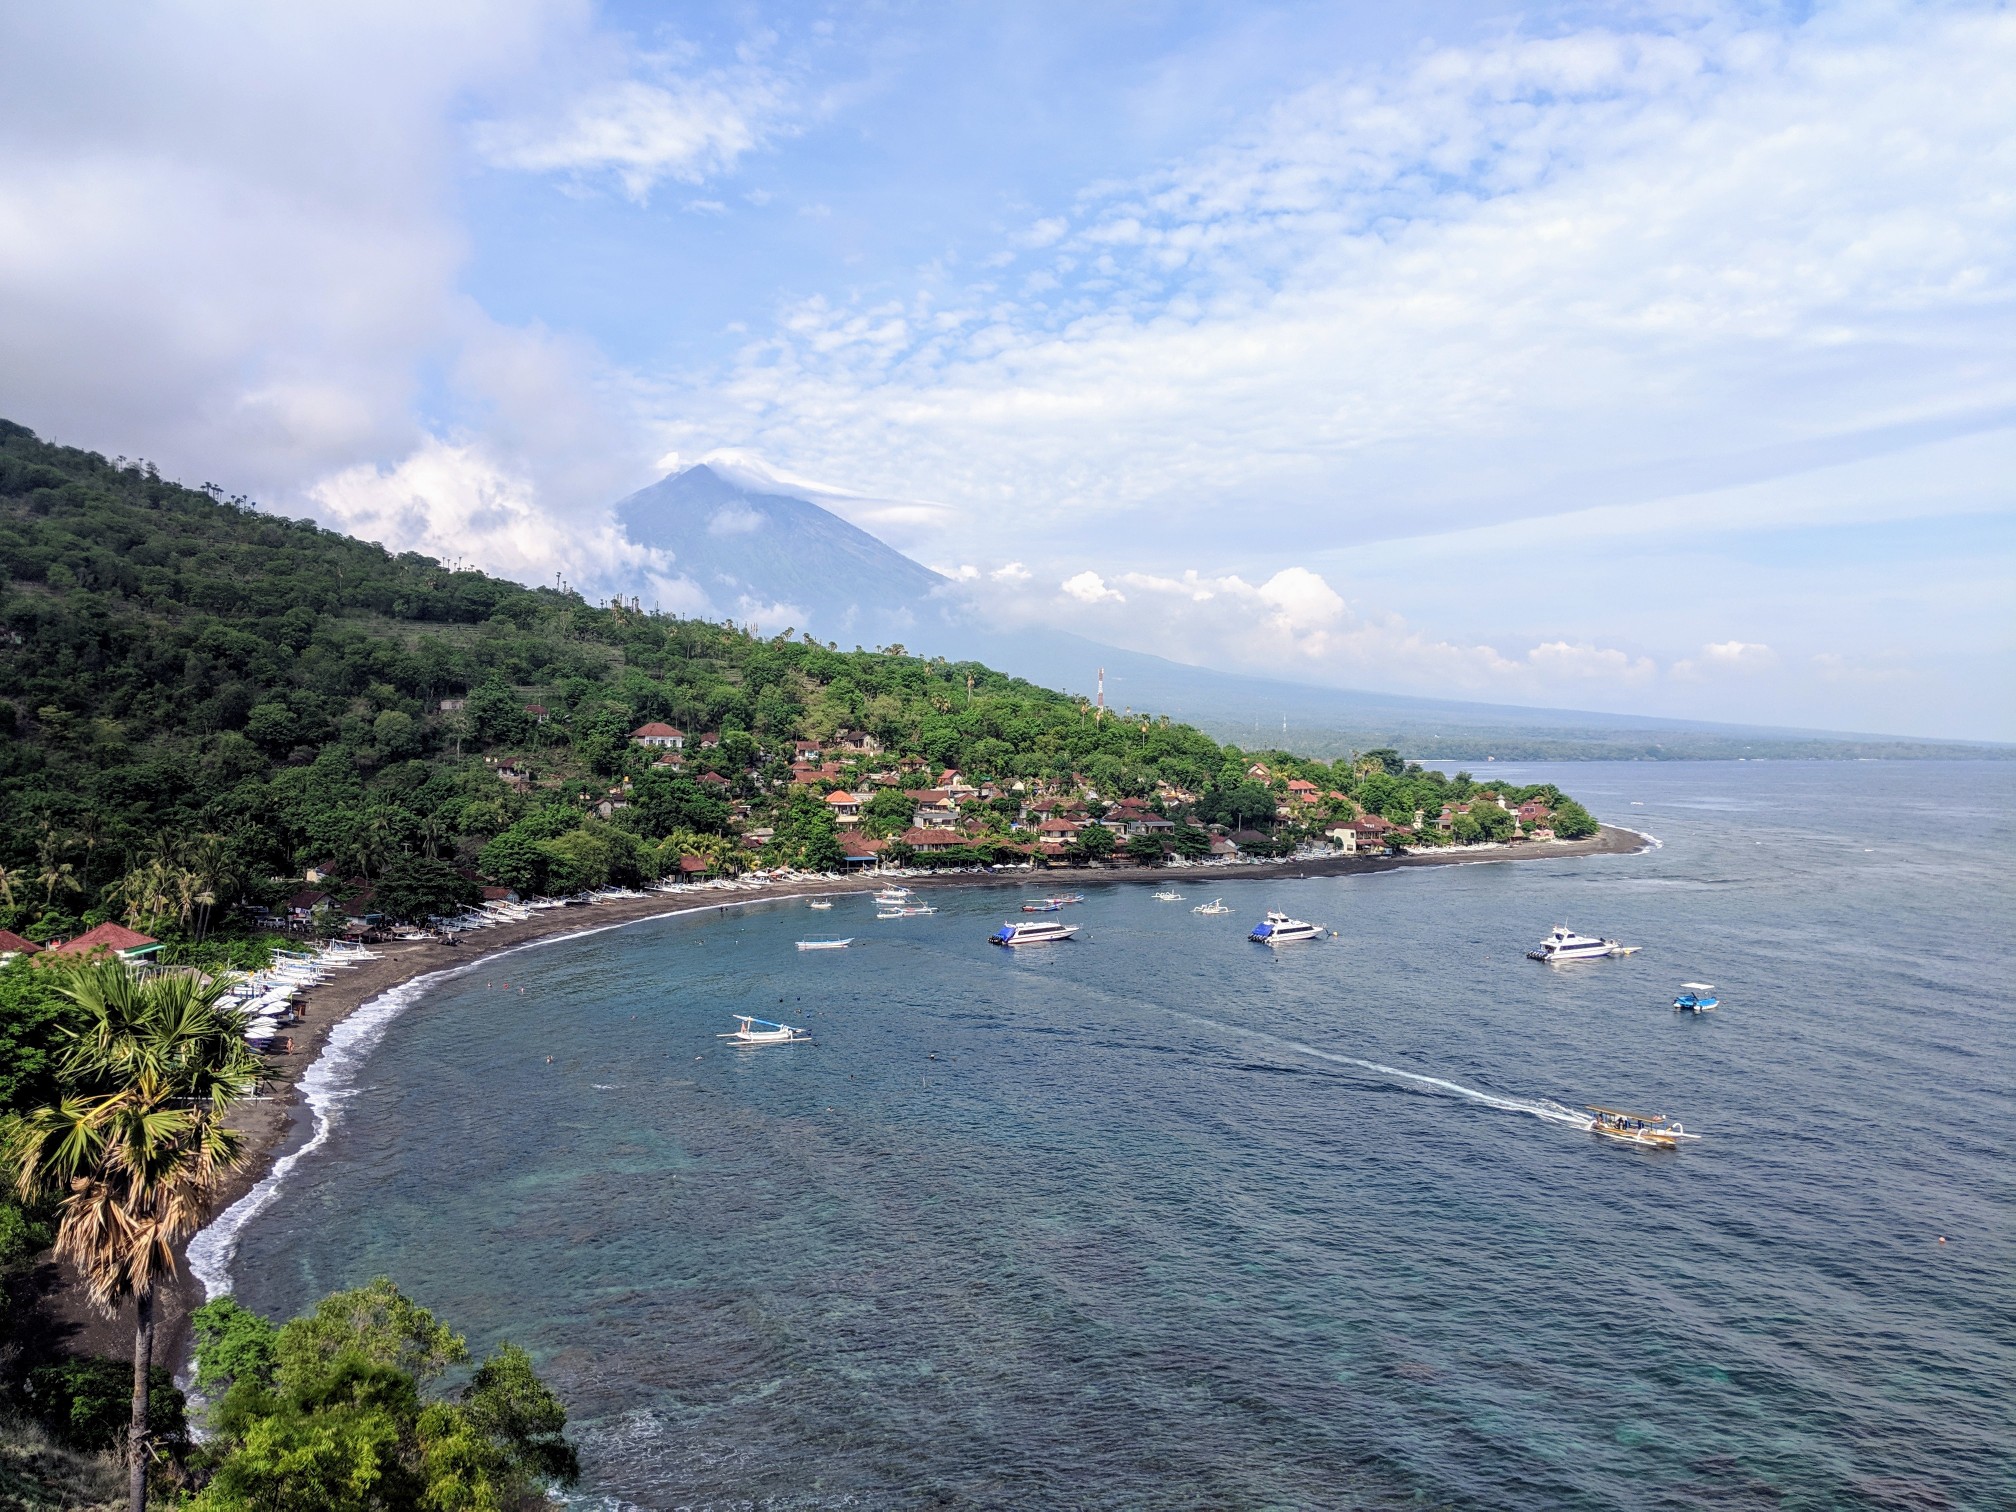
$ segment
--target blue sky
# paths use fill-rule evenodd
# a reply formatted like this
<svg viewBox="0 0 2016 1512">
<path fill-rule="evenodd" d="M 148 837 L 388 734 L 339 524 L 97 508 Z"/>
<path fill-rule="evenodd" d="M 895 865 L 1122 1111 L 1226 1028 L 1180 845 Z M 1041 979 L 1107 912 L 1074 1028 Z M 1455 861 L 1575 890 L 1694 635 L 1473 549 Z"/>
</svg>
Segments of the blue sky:
<svg viewBox="0 0 2016 1512">
<path fill-rule="evenodd" d="M 273 507 L 521 576 L 690 603 L 678 566 L 623 541 L 606 507 L 665 468 L 716 453 L 806 484 L 826 503 L 951 576 L 994 619 L 1044 621 L 1188 660 L 1338 686 L 1870 731 L 2016 740 L 2016 288 L 2016 16 L 1972 6 L 605 5 L 566 0 L 460 0 L 448 5 L 16 7 L 0 18 L 0 50 L 23 63 L 0 109 L 0 412 L 53 434 L 254 492 Z"/>
</svg>

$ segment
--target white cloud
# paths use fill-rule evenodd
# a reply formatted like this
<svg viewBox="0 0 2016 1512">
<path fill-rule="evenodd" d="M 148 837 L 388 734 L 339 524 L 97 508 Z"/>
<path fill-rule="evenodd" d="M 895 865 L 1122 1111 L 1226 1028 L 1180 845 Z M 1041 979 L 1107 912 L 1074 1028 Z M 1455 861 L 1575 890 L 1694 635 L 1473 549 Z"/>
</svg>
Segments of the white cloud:
<svg viewBox="0 0 2016 1512">
<path fill-rule="evenodd" d="M 720 537 L 752 533 L 761 528 L 764 522 L 762 515 L 748 505 L 732 504 L 718 510 L 708 519 L 707 530 L 710 536 Z"/>
<path fill-rule="evenodd" d="M 1095 604 L 1106 602 L 1125 603 L 1125 596 L 1116 590 L 1110 589 L 1098 573 L 1087 569 L 1064 581 L 1061 586 L 1065 593 L 1082 603 Z"/>
<path fill-rule="evenodd" d="M 1325 546 L 1402 532 L 1426 515 L 1444 529 L 1519 519 L 1792 470 L 1883 448 L 1897 425 L 1965 426 L 2016 402 L 2016 199 L 1998 190 L 2016 174 L 2016 133 L 2000 85 L 2016 67 L 2016 14 L 1871 6 L 1784 26 L 1713 8 L 1632 32 L 1605 28 L 1428 51 L 1391 72 L 1347 72 L 1284 101 L 1241 137 L 1133 182 L 1091 190 L 1025 274 L 1034 282 L 851 303 L 815 298 L 789 309 L 693 420 L 891 497 L 944 498 L 1000 536 L 1116 527 L 1145 515 L 1247 561 L 1273 533 Z"/>
<path fill-rule="evenodd" d="M 694 184 L 729 170 L 781 128 L 786 94 L 779 80 L 763 70 L 748 67 L 687 78 L 667 76 L 655 82 L 634 78 L 606 81 L 585 90 L 550 117 L 487 122 L 475 129 L 474 142 L 479 153 L 494 166 L 536 173 L 565 173 L 582 179 L 612 174 L 632 200 L 643 201 L 662 179 Z M 692 201 L 687 207 L 720 214 L 726 207 L 717 201 Z"/>
<path fill-rule="evenodd" d="M 995 582 L 1014 584 L 1028 582 L 1033 574 L 1019 561 L 1011 561 L 987 574 Z"/>
<path fill-rule="evenodd" d="M 378 542 L 393 551 L 416 551 L 446 560 L 472 561 L 525 583 L 554 585 L 559 579 L 590 593 L 646 577 L 666 592 L 677 592 L 669 555 L 630 543 L 609 515 L 597 521 L 563 521 L 540 507 L 531 483 L 507 470 L 477 446 L 431 440 L 394 467 L 360 464 L 333 474 L 310 490 L 319 516 L 349 534 Z"/>
</svg>

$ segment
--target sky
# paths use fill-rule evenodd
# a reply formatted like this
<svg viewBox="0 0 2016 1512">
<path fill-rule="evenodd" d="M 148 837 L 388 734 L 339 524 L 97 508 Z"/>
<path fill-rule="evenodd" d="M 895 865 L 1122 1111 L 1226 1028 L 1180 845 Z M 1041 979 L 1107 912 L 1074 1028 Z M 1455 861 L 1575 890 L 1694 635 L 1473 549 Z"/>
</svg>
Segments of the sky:
<svg viewBox="0 0 2016 1512">
<path fill-rule="evenodd" d="M 679 566 L 626 540 L 609 506 L 666 471 L 714 454 L 818 486 L 818 499 L 949 577 L 998 622 L 1043 622 L 1189 662 L 1338 687 L 1815 728 L 2016 741 L 2016 46 L 2016 15 L 1998 6 L 1297 4 L 590 4 L 580 0 L 111 4 L 0 9 L 0 416 L 354 533 L 530 580 L 677 602 Z"/>
</svg>

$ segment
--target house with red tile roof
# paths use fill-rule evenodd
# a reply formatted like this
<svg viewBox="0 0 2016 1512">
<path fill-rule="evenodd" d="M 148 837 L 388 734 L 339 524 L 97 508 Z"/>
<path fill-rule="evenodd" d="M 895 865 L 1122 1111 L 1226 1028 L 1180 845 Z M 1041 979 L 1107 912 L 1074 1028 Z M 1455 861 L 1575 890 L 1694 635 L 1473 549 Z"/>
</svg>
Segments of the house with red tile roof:
<svg viewBox="0 0 2016 1512">
<path fill-rule="evenodd" d="M 128 961 L 141 959 L 161 948 L 159 941 L 121 925 L 107 921 L 72 939 L 49 947 L 49 954 L 68 957 L 87 957 L 101 953 L 111 954 Z"/>
<path fill-rule="evenodd" d="M 825 802 L 838 824 L 844 826 L 857 824 L 860 818 L 862 798 L 844 790 L 837 790 L 826 795 Z"/>
<path fill-rule="evenodd" d="M 25 957 L 39 953 L 42 947 L 27 939 L 4 929 L 0 929 L 0 965 L 18 956 Z"/>
<path fill-rule="evenodd" d="M 638 746 L 678 750 L 683 749 L 684 735 L 682 731 L 661 722 L 646 722 L 630 732 L 630 742 Z"/>
<path fill-rule="evenodd" d="M 886 845 L 885 841 L 866 837 L 854 831 L 843 831 L 837 838 L 846 864 L 850 867 L 866 867 L 878 864 Z"/>
<path fill-rule="evenodd" d="M 912 828 L 903 832 L 900 838 L 907 845 L 919 852 L 943 851 L 964 846 L 968 843 L 968 837 L 953 830 L 941 829 Z"/>
<path fill-rule="evenodd" d="M 1314 803 L 1320 800 L 1322 791 L 1318 785 L 1303 779 L 1291 779 L 1287 784 L 1287 790 L 1291 798 L 1302 803 Z"/>
</svg>

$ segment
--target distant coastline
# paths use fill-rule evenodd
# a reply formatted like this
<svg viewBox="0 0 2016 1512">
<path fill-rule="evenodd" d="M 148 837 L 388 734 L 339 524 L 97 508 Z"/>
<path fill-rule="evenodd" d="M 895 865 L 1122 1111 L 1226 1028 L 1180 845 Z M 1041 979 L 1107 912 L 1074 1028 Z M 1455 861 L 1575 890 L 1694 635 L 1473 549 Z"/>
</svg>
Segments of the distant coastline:
<svg viewBox="0 0 2016 1512">
<path fill-rule="evenodd" d="M 289 1054 L 271 1057 L 267 1099 L 242 1105 L 238 1125 L 247 1136 L 248 1159 L 217 1193 L 210 1222 L 213 1226 L 272 1173 L 276 1163 L 315 1140 L 321 1127 L 303 1086 L 323 1060 L 335 1030 L 367 1006 L 420 979 L 458 973 L 513 950 L 659 919 L 775 901 L 866 894 L 875 886 L 870 878 L 836 878 L 829 881 L 783 883 L 730 893 L 655 894 L 598 905 L 589 910 L 557 909 L 473 935 L 460 947 L 433 942 L 396 942 L 376 947 L 380 956 L 309 989 L 300 1004 L 304 1017 Z M 1598 855 L 1633 855 L 1657 847 L 1655 838 L 1607 823 L 1591 839 L 1464 848 L 1395 855 L 1358 855 L 1191 868 L 1116 867 L 1042 872 L 923 874 L 902 879 L 912 889 L 1017 888 L 1048 885 L 1215 878 L 1244 881 L 1366 874 L 1426 866 L 1555 860 Z M 113 1354 L 130 1339 L 130 1322 L 94 1314 L 65 1274 L 46 1301 L 76 1349 Z M 162 1358 L 181 1364 L 187 1354 L 189 1313 L 205 1300 L 203 1284 L 191 1271 L 185 1245 L 173 1287 L 157 1303 Z M 388 1024 L 405 1003 L 386 1003 Z"/>
</svg>

